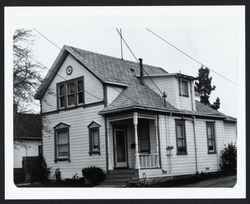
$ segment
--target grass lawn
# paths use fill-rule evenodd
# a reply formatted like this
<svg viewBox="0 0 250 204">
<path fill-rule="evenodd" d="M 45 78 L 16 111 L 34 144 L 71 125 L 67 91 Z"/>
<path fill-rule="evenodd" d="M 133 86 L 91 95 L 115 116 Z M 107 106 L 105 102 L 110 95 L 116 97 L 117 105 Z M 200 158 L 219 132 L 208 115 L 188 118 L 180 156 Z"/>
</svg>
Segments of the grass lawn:
<svg viewBox="0 0 250 204">
<path fill-rule="evenodd" d="M 180 177 L 172 180 L 160 183 L 154 184 L 148 187 L 233 187 L 236 183 L 236 174 L 234 173 L 228 173 L 216 172 L 218 173 L 214 173 L 199 175 L 195 175 L 188 177 L 184 178 Z"/>
<path fill-rule="evenodd" d="M 68 179 L 64 180 L 59 183 L 58 183 L 54 181 L 49 181 L 41 183 L 40 182 L 26 183 L 20 184 L 16 184 L 17 187 L 93 187 L 93 185 L 91 184 L 85 183 L 84 180 L 78 179 L 80 180 L 74 180 Z"/>
</svg>

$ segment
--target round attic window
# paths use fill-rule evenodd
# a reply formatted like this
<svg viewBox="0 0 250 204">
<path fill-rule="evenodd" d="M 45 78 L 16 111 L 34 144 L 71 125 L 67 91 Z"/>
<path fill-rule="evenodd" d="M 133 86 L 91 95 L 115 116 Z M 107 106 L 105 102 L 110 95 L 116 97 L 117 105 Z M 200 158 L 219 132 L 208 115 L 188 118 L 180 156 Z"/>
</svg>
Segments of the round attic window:
<svg viewBox="0 0 250 204">
<path fill-rule="evenodd" d="M 74 69 L 70 66 L 69 65 L 66 69 L 66 74 L 68 75 L 72 74 L 73 70 Z"/>
</svg>

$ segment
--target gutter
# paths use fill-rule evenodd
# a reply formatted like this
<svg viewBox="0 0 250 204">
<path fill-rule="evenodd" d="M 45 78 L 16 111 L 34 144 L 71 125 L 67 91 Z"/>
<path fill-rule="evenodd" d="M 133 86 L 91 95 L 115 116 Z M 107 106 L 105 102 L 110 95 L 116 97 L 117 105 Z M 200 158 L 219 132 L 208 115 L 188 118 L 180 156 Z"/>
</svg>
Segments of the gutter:
<svg viewBox="0 0 250 204">
<path fill-rule="evenodd" d="M 224 119 L 227 117 L 223 116 L 211 115 L 206 115 L 194 113 L 187 113 L 180 111 L 165 110 L 161 109 L 152 108 L 148 108 L 141 106 L 131 106 L 129 107 L 119 108 L 112 110 L 107 110 L 101 111 L 97 114 L 101 115 L 117 113 L 119 112 L 132 110 L 134 109 L 145 110 L 158 112 L 165 113 L 171 114 L 169 113 L 180 115 L 193 116 L 208 117 Z"/>
</svg>

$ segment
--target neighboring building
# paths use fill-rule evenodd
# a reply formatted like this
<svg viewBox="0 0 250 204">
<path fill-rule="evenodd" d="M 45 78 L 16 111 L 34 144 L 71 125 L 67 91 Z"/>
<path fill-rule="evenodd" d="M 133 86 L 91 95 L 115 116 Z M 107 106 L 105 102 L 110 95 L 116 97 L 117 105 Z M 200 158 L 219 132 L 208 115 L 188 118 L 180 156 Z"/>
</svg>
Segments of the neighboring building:
<svg viewBox="0 0 250 204">
<path fill-rule="evenodd" d="M 42 127 L 41 116 L 38 114 L 33 114 L 15 113 L 14 116 L 14 167 L 15 169 L 19 169 L 23 167 L 22 165 L 23 157 L 38 156 L 42 153 L 42 134 L 41 136 L 42 131 Z"/>
<path fill-rule="evenodd" d="M 81 169 L 86 167 L 97 166 L 108 172 L 121 168 L 135 169 L 134 177 L 158 177 L 191 174 L 198 172 L 211 172 L 220 170 L 220 153 L 226 143 L 236 142 L 236 119 L 227 116 L 202 104 L 195 100 L 194 83 L 195 77 L 177 73 L 168 73 L 162 68 L 129 61 L 91 52 L 68 46 L 64 46 L 51 68 L 36 95 L 36 99 L 40 100 L 44 127 L 43 132 L 43 154 L 48 167 L 51 167 L 52 177 L 55 169 L 60 168 L 63 178 L 70 178 L 76 174 L 81 175 Z M 161 96 L 164 91 L 166 96 Z"/>
</svg>

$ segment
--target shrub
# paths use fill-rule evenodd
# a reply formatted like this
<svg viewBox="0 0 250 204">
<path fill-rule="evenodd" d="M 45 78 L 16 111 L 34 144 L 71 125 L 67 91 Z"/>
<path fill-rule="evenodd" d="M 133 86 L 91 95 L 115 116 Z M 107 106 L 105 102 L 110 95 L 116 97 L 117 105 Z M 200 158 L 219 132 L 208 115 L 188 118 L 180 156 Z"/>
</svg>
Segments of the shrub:
<svg viewBox="0 0 250 204">
<path fill-rule="evenodd" d="M 80 186 L 86 186 L 85 183 L 84 178 L 82 177 L 80 178 L 74 178 L 70 179 L 68 178 L 62 181 L 61 184 L 63 185 L 75 187 Z"/>
<path fill-rule="evenodd" d="M 56 183 L 61 183 L 61 172 L 59 168 L 58 167 L 55 171 Z"/>
<path fill-rule="evenodd" d="M 82 174 L 84 178 L 88 180 L 91 184 L 96 185 L 103 181 L 104 181 L 105 175 L 104 171 L 100 168 L 94 166 L 90 166 L 92 167 L 84 168 L 82 170 Z"/>
<path fill-rule="evenodd" d="M 41 166 L 40 167 L 38 171 L 38 180 L 42 182 L 42 183 L 48 181 L 48 178 L 51 171 L 49 170 L 52 168 L 48 168 L 46 163 L 44 157 L 40 156 L 42 157 L 39 157 L 39 161 Z"/>
<path fill-rule="evenodd" d="M 232 144 L 228 144 L 221 152 L 222 169 L 223 171 L 232 172 L 236 171 L 237 163 L 237 149 L 236 145 Z"/>
</svg>

